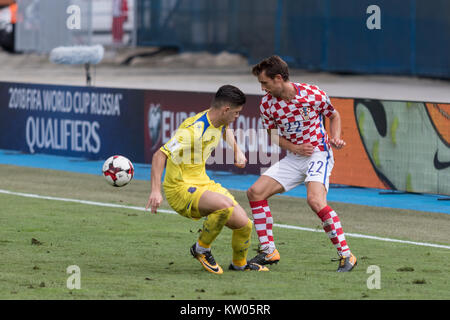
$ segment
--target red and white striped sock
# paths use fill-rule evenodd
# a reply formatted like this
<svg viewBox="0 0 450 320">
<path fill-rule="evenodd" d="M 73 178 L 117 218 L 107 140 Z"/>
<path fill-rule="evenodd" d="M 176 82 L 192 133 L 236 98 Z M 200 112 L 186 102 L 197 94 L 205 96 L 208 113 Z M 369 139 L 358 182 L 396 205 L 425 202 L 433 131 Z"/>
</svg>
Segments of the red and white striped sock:
<svg viewBox="0 0 450 320">
<path fill-rule="evenodd" d="M 341 256 L 349 256 L 351 253 L 349 248 L 346 242 L 345 236 L 338 216 L 334 210 L 328 206 L 327 206 L 320 210 L 317 214 L 322 221 L 323 228 L 326 233 L 337 250 L 340 257 Z"/>
<path fill-rule="evenodd" d="M 254 221 L 255 228 L 261 245 L 261 251 L 268 253 L 272 253 L 275 248 L 272 229 L 273 225 L 273 220 L 269 206 L 267 200 L 263 200 L 259 201 L 249 201 Z"/>
</svg>

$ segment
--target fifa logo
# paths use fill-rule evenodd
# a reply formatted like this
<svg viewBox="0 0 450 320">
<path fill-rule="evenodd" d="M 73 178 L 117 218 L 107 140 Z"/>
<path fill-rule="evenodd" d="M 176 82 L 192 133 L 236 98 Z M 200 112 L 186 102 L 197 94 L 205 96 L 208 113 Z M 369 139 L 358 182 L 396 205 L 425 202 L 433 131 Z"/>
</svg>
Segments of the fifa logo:
<svg viewBox="0 0 450 320">
<path fill-rule="evenodd" d="M 155 150 L 159 143 L 161 138 L 161 126 L 162 120 L 161 122 L 162 115 L 161 108 L 160 104 L 151 104 L 148 113 L 148 131 L 151 142 L 151 150 Z"/>
</svg>

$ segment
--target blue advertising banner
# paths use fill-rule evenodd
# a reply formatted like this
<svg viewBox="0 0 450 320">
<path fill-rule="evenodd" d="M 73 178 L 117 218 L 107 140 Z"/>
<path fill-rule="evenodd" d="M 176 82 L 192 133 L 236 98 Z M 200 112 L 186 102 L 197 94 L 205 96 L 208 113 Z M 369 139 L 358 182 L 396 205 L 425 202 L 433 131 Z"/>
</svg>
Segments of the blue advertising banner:
<svg viewBox="0 0 450 320">
<path fill-rule="evenodd" d="M 18 150 L 27 153 L 41 153 L 97 159 L 103 159 L 115 154 L 125 155 L 134 161 L 144 162 L 144 151 L 143 92 L 138 90 L 85 87 L 45 85 L 0 82 L 0 126 L 2 134 L 0 136 L 0 148 Z"/>
<path fill-rule="evenodd" d="M 0 82 L 0 149 L 14 150 L 32 154 L 40 153 L 99 160 L 118 154 L 125 156 L 135 163 L 151 163 L 153 154 L 163 144 L 167 143 L 181 123 L 187 118 L 209 108 L 214 94 L 210 92 L 190 92 L 159 90 L 142 90 L 26 84 Z M 424 193 L 450 194 L 450 141 L 449 124 L 450 104 L 342 98 L 331 98 L 332 105 L 340 112 L 342 121 L 342 137 L 347 143 L 346 149 L 334 151 L 335 164 L 330 181 L 332 183 Z M 260 95 L 248 95 L 246 104 L 239 117 L 230 126 L 234 131 L 237 144 L 247 157 L 247 166 L 243 169 L 234 166 L 234 151 L 222 140 L 206 162 L 207 169 L 234 172 L 238 174 L 259 174 L 284 157 L 285 153 L 268 135 L 260 120 L 259 111 Z M 324 122 L 326 129 L 330 123 Z M 418 146 L 422 152 L 417 153 Z"/>
</svg>

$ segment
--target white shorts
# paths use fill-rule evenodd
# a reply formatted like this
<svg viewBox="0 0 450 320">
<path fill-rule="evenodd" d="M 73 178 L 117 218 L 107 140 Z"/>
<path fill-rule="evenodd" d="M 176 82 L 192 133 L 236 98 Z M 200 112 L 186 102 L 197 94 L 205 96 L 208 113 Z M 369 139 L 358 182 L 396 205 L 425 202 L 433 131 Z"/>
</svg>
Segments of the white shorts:
<svg viewBox="0 0 450 320">
<path fill-rule="evenodd" d="M 285 192 L 294 188 L 304 182 L 314 181 L 323 183 L 327 191 L 329 187 L 329 178 L 334 165 L 333 153 L 331 149 L 327 151 L 315 151 L 310 157 L 298 155 L 288 152 L 287 156 L 273 165 L 266 171 L 262 174 L 274 179 L 282 185 Z"/>
</svg>

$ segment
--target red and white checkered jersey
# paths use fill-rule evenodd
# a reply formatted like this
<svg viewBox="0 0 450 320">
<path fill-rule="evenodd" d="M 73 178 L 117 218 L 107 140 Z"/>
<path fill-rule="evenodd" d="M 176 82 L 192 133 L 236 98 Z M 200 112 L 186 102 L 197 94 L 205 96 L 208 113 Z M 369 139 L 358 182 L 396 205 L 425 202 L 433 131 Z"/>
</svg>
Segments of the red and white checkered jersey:
<svg viewBox="0 0 450 320">
<path fill-rule="evenodd" d="M 331 103 L 329 98 L 324 91 L 320 90 L 317 86 L 306 84 L 292 83 L 297 92 L 296 96 L 289 102 L 280 99 L 267 94 L 261 99 L 260 112 L 264 129 L 271 129 L 279 128 L 281 135 L 289 141 L 297 145 L 305 143 L 310 143 L 315 146 L 324 151 L 330 148 L 328 137 L 323 125 L 323 115 L 329 117 L 336 111 Z"/>
</svg>

